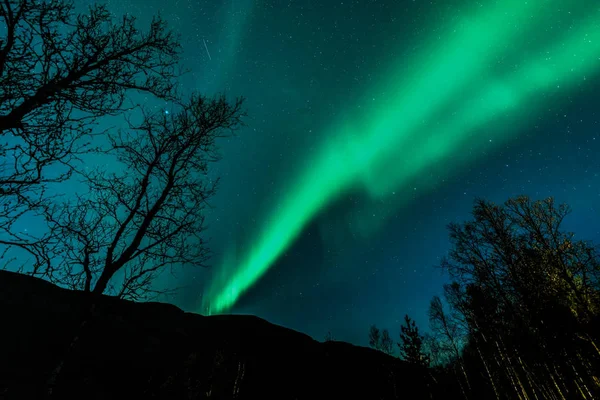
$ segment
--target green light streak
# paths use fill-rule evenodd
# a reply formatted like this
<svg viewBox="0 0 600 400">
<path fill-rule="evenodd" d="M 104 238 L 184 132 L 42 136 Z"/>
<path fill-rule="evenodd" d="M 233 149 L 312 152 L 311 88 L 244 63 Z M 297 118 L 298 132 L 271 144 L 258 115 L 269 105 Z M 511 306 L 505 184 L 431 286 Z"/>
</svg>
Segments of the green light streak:
<svg viewBox="0 0 600 400">
<path fill-rule="evenodd" d="M 211 313 L 225 312 L 266 272 L 315 216 L 344 193 L 362 188 L 375 198 L 387 196 L 394 190 L 401 191 L 408 181 L 417 177 L 430 167 L 443 163 L 452 164 L 452 156 L 467 144 L 476 147 L 490 145 L 488 138 L 474 137 L 473 130 L 493 120 L 509 116 L 522 118 L 544 103 L 535 97 L 553 88 L 562 90 L 583 81 L 585 75 L 594 73 L 600 62 L 600 14 L 595 9 L 592 17 L 536 55 L 524 60 L 520 66 L 501 76 L 492 68 L 498 56 L 515 49 L 524 32 L 521 26 L 527 25 L 529 30 L 546 26 L 549 13 L 545 12 L 562 1 L 498 1 L 491 8 L 482 9 L 475 15 L 461 21 L 446 42 L 432 46 L 416 60 L 414 72 L 394 77 L 373 90 L 380 93 L 385 88 L 389 94 L 381 103 L 384 107 L 373 104 L 361 116 L 344 120 L 332 128 L 329 137 L 291 188 L 256 237 L 256 243 L 240 261 L 232 254 L 226 255 L 225 263 L 209 287 L 207 304 Z M 467 94 L 465 101 L 449 113 L 443 113 L 444 108 Z M 517 132 L 510 131 L 496 134 L 494 143 L 506 140 Z M 442 122 L 434 126 L 429 126 L 422 121 L 439 121 L 438 115 Z M 389 168 L 396 159 L 396 168 Z"/>
</svg>

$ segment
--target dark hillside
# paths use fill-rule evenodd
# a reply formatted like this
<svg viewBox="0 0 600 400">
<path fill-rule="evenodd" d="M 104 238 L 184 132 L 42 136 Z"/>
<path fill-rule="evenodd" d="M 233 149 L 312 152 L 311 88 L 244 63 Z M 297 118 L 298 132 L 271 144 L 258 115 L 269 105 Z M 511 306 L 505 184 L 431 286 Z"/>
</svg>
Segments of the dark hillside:
<svg viewBox="0 0 600 400">
<path fill-rule="evenodd" d="M 11 399 L 47 397 L 48 388 L 53 387 L 52 398 L 103 399 L 128 398 L 200 399 L 207 398 L 223 399 L 234 398 L 245 399 L 264 398 L 295 399 L 336 398 L 389 399 L 401 398 L 410 399 L 431 398 L 431 377 L 427 371 L 416 369 L 394 358 L 373 350 L 339 342 L 320 343 L 305 335 L 252 316 L 215 316 L 207 317 L 185 312 L 172 305 L 160 303 L 134 303 L 106 296 L 101 297 L 90 318 L 86 316 L 86 296 L 82 293 L 65 290 L 39 279 L 0 270 L 0 314 L 2 318 L 0 372 L 0 397 Z M 59 365 L 63 365 L 55 380 L 52 373 Z"/>
</svg>

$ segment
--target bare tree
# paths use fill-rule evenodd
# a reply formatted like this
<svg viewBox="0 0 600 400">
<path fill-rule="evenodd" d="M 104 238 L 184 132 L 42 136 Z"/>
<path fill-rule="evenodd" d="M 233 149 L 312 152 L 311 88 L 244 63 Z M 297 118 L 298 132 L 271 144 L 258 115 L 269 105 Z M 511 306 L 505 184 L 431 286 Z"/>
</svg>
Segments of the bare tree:
<svg viewBox="0 0 600 400">
<path fill-rule="evenodd" d="M 114 287 L 117 295 L 135 299 L 152 295 L 151 282 L 163 269 L 180 265 L 202 265 L 209 255 L 201 236 L 204 226 L 204 209 L 218 182 L 208 178 L 208 164 L 217 159 L 215 139 L 240 125 L 242 98 L 230 104 L 222 97 L 210 99 L 197 95 L 182 103 L 176 89 L 181 47 L 177 38 L 160 18 L 154 18 L 146 31 L 139 31 L 135 20 L 130 14 L 116 20 L 105 6 L 93 5 L 85 14 L 77 15 L 70 0 L 0 0 L 0 211 L 0 242 L 2 259 L 13 249 L 28 252 L 34 263 L 22 267 L 23 271 L 75 289 L 98 294 Z M 120 131 L 99 131 L 102 118 L 127 115 L 139 106 L 129 94 L 145 95 L 144 100 L 159 99 L 174 103 L 174 114 L 152 113 L 142 107 L 143 121 Z M 80 168 L 83 157 L 93 152 L 119 163 L 121 173 Z M 79 193 L 69 201 L 60 201 L 50 193 L 66 183 L 73 183 L 77 176 L 87 185 L 87 193 Z M 46 229 L 31 235 L 17 228 L 18 222 L 26 217 L 38 217 Z M 93 297 L 67 352 L 73 351 L 84 326 L 94 316 L 95 302 Z M 48 380 L 48 391 L 50 395 L 67 355 L 58 361 Z M 106 148 L 94 143 L 97 137 L 110 139 Z M 114 283 L 117 274 L 122 280 Z"/>
<path fill-rule="evenodd" d="M 63 264 L 60 268 L 53 268 L 45 274 L 69 286 L 98 294 L 105 292 L 112 278 L 118 273 L 121 279 L 115 287 L 117 296 L 138 299 L 152 294 L 151 283 L 162 270 L 177 266 L 200 266 L 205 264 L 209 254 L 202 237 L 204 226 L 204 211 L 208 200 L 214 192 L 217 182 L 208 178 L 208 164 L 217 159 L 215 138 L 229 134 L 241 124 L 243 98 L 230 104 L 224 97 L 210 99 L 194 94 L 189 102 L 180 105 L 180 110 L 170 114 L 161 113 L 146 114 L 143 123 L 109 135 L 110 143 L 109 154 L 114 154 L 123 166 L 121 173 L 94 171 L 83 175 L 91 193 L 85 198 L 80 196 L 76 201 L 49 208 L 45 214 L 51 229 L 52 253 L 62 256 Z"/>
<path fill-rule="evenodd" d="M 380 343 L 381 351 L 385 353 L 385 354 L 392 355 L 394 354 L 394 342 L 392 338 L 390 337 L 389 332 L 386 328 L 382 332 L 381 339 Z"/>
<path fill-rule="evenodd" d="M 435 353 L 438 362 L 451 364 L 456 368 L 460 368 L 460 373 L 468 388 L 469 385 L 469 379 L 461 357 L 461 351 L 466 342 L 468 331 L 463 326 L 458 316 L 453 314 L 447 314 L 444 310 L 443 304 L 441 300 L 438 296 L 434 296 L 431 301 L 428 313 L 431 328 L 433 335 L 433 339 L 437 342 L 435 345 L 430 342 L 432 353 Z"/>
<path fill-rule="evenodd" d="M 48 183 L 65 181 L 70 178 L 79 156 L 93 149 L 92 140 L 97 131 L 98 117 L 117 115 L 134 107 L 133 103 L 127 101 L 129 92 L 135 91 L 168 100 L 176 98 L 174 77 L 179 76 L 178 65 L 180 46 L 177 39 L 160 18 L 154 19 L 146 32 L 139 31 L 131 15 L 115 21 L 105 6 L 93 5 L 84 15 L 76 15 L 72 3 L 65 0 L 2 0 L 0 4 L 0 68 L 0 134 L 3 138 L 0 151 L 0 230 L 3 236 L 0 244 L 21 248 L 30 252 L 42 264 L 46 262 L 30 245 L 40 246 L 40 239 L 16 231 L 13 227 L 20 218 L 47 206 L 50 198 L 46 189 Z"/>
<path fill-rule="evenodd" d="M 332 335 L 331 331 L 328 331 L 325 336 L 325 337 L 324 341 L 326 342 L 330 342 L 334 341 L 334 339 Z"/>
<path fill-rule="evenodd" d="M 380 330 L 375 326 L 377 325 L 373 325 L 370 327 L 369 334 L 369 346 L 376 350 L 381 350 L 381 334 Z"/>
<path fill-rule="evenodd" d="M 369 343 L 370 347 L 389 355 L 394 355 L 394 340 L 390 337 L 388 329 L 381 331 L 375 325 L 371 325 L 369 333 Z"/>
<path fill-rule="evenodd" d="M 575 239 L 574 233 L 563 231 L 562 223 L 571 210 L 566 204 L 557 205 L 552 198 L 534 201 L 525 196 L 517 196 L 500 205 L 480 199 L 476 200 L 473 210 L 473 220 L 449 226 L 452 248 L 442 265 L 449 273 L 453 283 L 445 287 L 446 299 L 460 318 L 463 331 L 468 332 L 468 341 L 462 352 L 462 358 L 453 365 L 469 372 L 466 389 L 471 389 L 479 371 L 484 371 L 489 385 L 487 393 L 500 399 L 500 393 L 512 393 L 522 397 L 564 397 L 565 393 L 578 393 L 584 398 L 597 398 L 597 371 L 600 364 L 598 317 L 600 312 L 600 261 L 598 248 L 589 242 Z M 442 336 L 454 336 L 455 324 L 442 311 L 440 301 L 433 301 L 429 314 Z M 451 352 L 457 353 L 449 338 Z"/>
<path fill-rule="evenodd" d="M 431 329 L 434 336 L 440 343 L 440 349 L 445 356 L 447 362 L 460 359 L 461 351 L 467 332 L 461 328 L 461 324 L 456 317 L 447 314 L 444 310 L 442 302 L 438 296 L 434 296 L 431 301 L 428 313 Z"/>
</svg>

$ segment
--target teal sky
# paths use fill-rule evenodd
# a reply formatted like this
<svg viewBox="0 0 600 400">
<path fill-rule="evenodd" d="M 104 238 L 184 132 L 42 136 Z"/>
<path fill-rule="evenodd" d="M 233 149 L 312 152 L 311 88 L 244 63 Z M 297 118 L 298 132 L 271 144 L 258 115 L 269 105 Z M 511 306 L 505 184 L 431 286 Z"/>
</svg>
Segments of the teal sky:
<svg viewBox="0 0 600 400">
<path fill-rule="evenodd" d="M 235 137 L 221 142 L 222 159 L 212 170 L 222 181 L 210 212 L 208 233 L 214 255 L 209 270 L 188 269 L 162 283 L 186 286 L 174 301 L 189 311 L 251 313 L 322 339 L 328 330 L 336 338 L 364 345 L 370 323 L 396 331 L 405 312 L 426 327 L 426 308 L 431 297 L 440 293 L 445 279 L 434 266 L 448 249 L 446 224 L 467 219 L 475 196 L 501 201 L 518 194 L 542 197 L 552 195 L 575 209 L 568 226 L 580 236 L 598 240 L 600 177 L 597 93 L 600 81 L 600 5 L 594 0 L 366 1 L 269 1 L 235 0 L 208 2 L 185 0 L 169 2 L 122 0 L 109 5 L 115 13 L 130 12 L 144 21 L 160 11 L 182 37 L 189 74 L 182 80 L 182 88 L 247 97 L 248 125 Z"/>
</svg>

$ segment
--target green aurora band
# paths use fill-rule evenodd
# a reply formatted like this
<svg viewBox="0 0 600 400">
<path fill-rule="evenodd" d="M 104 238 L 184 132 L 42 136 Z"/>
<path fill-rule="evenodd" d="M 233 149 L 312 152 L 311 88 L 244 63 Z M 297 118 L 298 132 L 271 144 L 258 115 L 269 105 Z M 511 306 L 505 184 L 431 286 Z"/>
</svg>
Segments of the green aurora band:
<svg viewBox="0 0 600 400">
<path fill-rule="evenodd" d="M 373 198 L 384 198 L 394 192 L 406 193 L 410 182 L 441 164 L 446 173 L 456 172 L 453 159 L 458 151 L 469 162 L 481 152 L 474 149 L 498 144 L 515 136 L 517 129 L 496 131 L 477 136 L 476 129 L 499 119 L 526 120 L 545 105 L 544 96 L 580 84 L 597 72 L 600 65 L 600 8 L 592 2 L 577 3 L 587 17 L 575 25 L 554 33 L 558 36 L 539 44 L 539 51 L 534 53 L 525 39 L 528 31 L 547 28 L 552 22 L 553 12 L 573 4 L 572 0 L 501 0 L 486 8 L 478 6 L 473 14 L 460 20 L 442 43 L 437 41 L 410 64 L 412 71 L 394 75 L 374 88 L 373 93 L 387 92 L 389 96 L 366 108 L 361 116 L 345 119 L 329 128 L 326 140 L 278 204 L 255 237 L 256 242 L 240 261 L 233 252 L 225 256 L 224 263 L 210 282 L 203 306 L 210 314 L 227 312 L 245 291 L 260 279 L 314 218 L 324 209 L 349 191 L 364 190 Z M 518 64 L 499 72 L 497 59 L 517 54 Z M 432 182 L 425 182 L 423 187 L 436 187 Z M 424 121 L 436 121 L 430 126 Z"/>
</svg>

